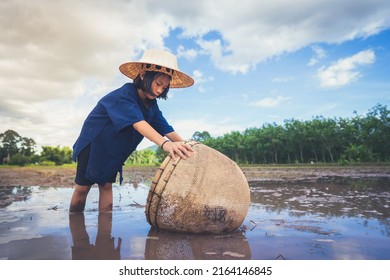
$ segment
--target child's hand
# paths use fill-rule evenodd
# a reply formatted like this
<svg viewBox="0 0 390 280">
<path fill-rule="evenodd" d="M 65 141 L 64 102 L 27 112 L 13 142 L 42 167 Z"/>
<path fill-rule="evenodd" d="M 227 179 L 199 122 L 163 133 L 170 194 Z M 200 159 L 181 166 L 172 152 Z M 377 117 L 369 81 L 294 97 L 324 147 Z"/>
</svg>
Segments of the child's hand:
<svg viewBox="0 0 390 280">
<path fill-rule="evenodd" d="M 173 160 L 175 161 L 176 159 L 176 155 L 185 160 L 185 159 L 189 158 L 194 151 L 189 145 L 183 142 L 168 142 L 163 145 L 163 150 L 169 153 Z"/>
</svg>

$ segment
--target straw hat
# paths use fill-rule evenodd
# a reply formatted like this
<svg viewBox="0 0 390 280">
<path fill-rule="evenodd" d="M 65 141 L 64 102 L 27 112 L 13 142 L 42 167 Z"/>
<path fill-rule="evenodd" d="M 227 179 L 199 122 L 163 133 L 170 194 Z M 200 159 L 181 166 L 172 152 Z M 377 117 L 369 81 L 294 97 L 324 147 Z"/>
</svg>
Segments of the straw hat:
<svg viewBox="0 0 390 280">
<path fill-rule="evenodd" d="M 177 61 L 176 56 L 169 52 L 155 49 L 145 50 L 142 56 L 138 62 L 129 62 L 122 64 L 119 68 L 122 73 L 130 78 L 134 80 L 138 75 L 142 71 L 155 71 L 167 74 L 172 77 L 170 84 L 170 88 L 182 88 L 191 86 L 194 84 L 194 80 L 188 75 L 180 71 L 178 65 Z"/>
</svg>

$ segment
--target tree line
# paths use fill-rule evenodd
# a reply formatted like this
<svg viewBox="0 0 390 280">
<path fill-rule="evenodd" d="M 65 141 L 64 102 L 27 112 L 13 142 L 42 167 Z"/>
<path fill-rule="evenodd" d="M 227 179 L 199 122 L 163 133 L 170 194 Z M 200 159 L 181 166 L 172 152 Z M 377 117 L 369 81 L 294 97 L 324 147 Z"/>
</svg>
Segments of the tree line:
<svg viewBox="0 0 390 280">
<path fill-rule="evenodd" d="M 244 132 L 234 131 L 218 137 L 212 137 L 208 131 L 197 131 L 192 135 L 192 139 L 200 142 L 221 152 L 239 164 L 271 164 L 332 163 L 390 162 L 390 112 L 386 106 L 378 104 L 368 111 L 365 116 L 358 115 L 355 111 L 353 118 L 325 118 L 321 116 L 314 117 L 310 120 L 302 121 L 294 119 L 285 120 L 283 124 L 267 123 L 259 127 L 247 128 Z M 15 165 L 39 164 L 44 165 L 60 165 L 72 162 L 72 149 L 68 147 L 59 147 L 43 146 L 41 153 L 37 154 L 35 141 L 30 138 L 23 137 L 13 130 L 8 130 L 0 134 L 0 164 Z M 153 165 L 161 163 L 167 155 L 160 147 L 154 151 L 147 149 L 133 152 L 126 161 L 127 165 L 142 164 Z"/>
<path fill-rule="evenodd" d="M 318 116 L 306 121 L 301 121 L 294 119 L 285 120 L 283 124 L 267 123 L 258 128 L 249 128 L 242 132 L 234 131 L 219 137 L 211 137 L 207 131 L 194 133 L 193 139 L 201 142 L 219 151 L 240 164 L 280 164 L 321 162 L 328 163 L 385 162 L 390 161 L 390 112 L 386 106 L 378 104 L 369 110 L 365 116 L 361 116 L 354 112 L 353 118 L 326 118 L 322 116 Z"/>
<path fill-rule="evenodd" d="M 73 150 L 66 146 L 62 147 L 58 146 L 43 146 L 42 151 L 38 154 L 36 150 L 36 143 L 33 139 L 20 136 L 16 131 L 10 129 L 0 134 L 0 165 L 14 165 L 23 166 L 31 164 L 49 166 L 68 164 L 72 163 Z M 134 151 L 126 161 L 125 165 L 153 165 L 158 164 L 163 157 L 164 152 L 160 151 L 156 153 L 156 152 L 149 149 L 138 151 Z"/>
<path fill-rule="evenodd" d="M 29 164 L 52 165 L 61 165 L 72 162 L 72 149 L 68 147 L 62 147 L 58 146 L 54 147 L 48 146 L 43 146 L 40 154 L 37 154 L 36 149 L 36 143 L 33 139 L 20 136 L 16 131 L 10 129 L 0 134 L 0 164 L 7 165 L 16 165 L 23 166 Z"/>
</svg>

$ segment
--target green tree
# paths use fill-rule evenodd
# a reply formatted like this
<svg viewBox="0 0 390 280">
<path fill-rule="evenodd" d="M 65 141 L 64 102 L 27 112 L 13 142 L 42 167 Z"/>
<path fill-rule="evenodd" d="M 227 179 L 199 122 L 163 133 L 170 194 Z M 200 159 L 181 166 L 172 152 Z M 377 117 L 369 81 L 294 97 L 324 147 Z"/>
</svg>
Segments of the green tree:
<svg viewBox="0 0 390 280">
<path fill-rule="evenodd" d="M 21 138 L 21 137 L 16 131 L 12 130 L 8 130 L 3 133 L 0 134 L 0 138 L 2 146 L 1 152 L 2 160 L 3 163 L 11 163 L 12 157 L 18 153 L 19 152 L 18 143 L 20 142 Z"/>
<path fill-rule="evenodd" d="M 208 133 L 210 132 L 205 131 L 201 132 L 197 131 L 192 135 L 191 139 L 196 141 L 203 142 L 209 140 L 211 137 L 212 136 Z"/>
<path fill-rule="evenodd" d="M 42 148 L 41 157 L 41 161 L 50 161 L 55 163 L 55 165 L 62 165 L 66 163 L 71 163 L 72 161 L 72 149 L 69 149 L 71 148 L 65 146 L 65 147 L 60 148 L 60 146 L 53 147 L 49 146 L 43 146 Z"/>
<path fill-rule="evenodd" d="M 33 139 L 20 136 L 16 131 L 12 130 L 8 130 L 0 134 L 0 155 L 1 163 L 5 163 L 13 165 L 25 165 L 36 159 L 35 150 L 36 143 Z"/>
<path fill-rule="evenodd" d="M 14 154 L 10 162 L 11 165 L 15 165 L 24 166 L 30 163 L 31 163 L 31 158 L 30 156 L 26 156 L 20 153 Z"/>
<path fill-rule="evenodd" d="M 168 155 L 161 147 L 158 147 L 156 150 L 155 154 L 156 160 L 156 164 L 161 164 L 165 159 Z"/>
<path fill-rule="evenodd" d="M 390 160 L 390 151 L 389 147 L 390 139 L 390 111 L 386 108 L 388 107 L 378 104 L 369 111 L 366 116 L 362 121 L 361 127 L 362 133 L 362 137 L 367 145 L 373 152 L 379 160 L 383 161 Z"/>
<path fill-rule="evenodd" d="M 254 164 L 256 163 L 260 163 L 263 158 L 262 156 L 263 154 L 261 135 L 260 134 L 261 130 L 257 128 L 249 128 L 244 131 L 243 136 L 244 148 L 246 156 L 248 163 Z"/>
<path fill-rule="evenodd" d="M 346 148 L 343 154 L 342 158 L 346 158 L 349 162 L 368 162 L 372 161 L 373 157 L 373 154 L 369 147 L 363 145 L 359 145 L 351 144 L 350 146 Z"/>
<path fill-rule="evenodd" d="M 30 157 L 34 155 L 35 154 L 35 150 L 36 142 L 31 138 L 22 137 L 21 140 L 21 144 L 20 153 L 24 156 Z"/>
<path fill-rule="evenodd" d="M 266 146 L 268 150 L 268 152 L 272 155 L 272 159 L 273 163 L 278 164 L 279 162 L 280 150 L 282 149 L 283 141 L 283 127 L 279 126 L 274 123 L 272 124 L 267 124 L 263 125 L 262 129 L 264 130 L 264 136 L 266 140 Z"/>
<path fill-rule="evenodd" d="M 313 128 L 316 134 L 321 145 L 321 149 L 323 161 L 326 162 L 326 153 L 328 154 L 331 162 L 335 162 L 333 152 L 338 143 L 338 139 L 337 135 L 338 131 L 336 122 L 332 119 L 326 119 L 322 117 L 316 117 L 313 121 Z"/>
<path fill-rule="evenodd" d="M 224 154 L 233 160 L 237 162 L 241 162 L 241 163 L 246 161 L 244 157 L 244 152 L 243 137 L 241 133 L 237 131 L 232 132 L 224 135 L 224 141 L 220 142 L 221 146 L 221 148 Z"/>
<path fill-rule="evenodd" d="M 294 161 L 303 163 L 305 160 L 304 156 L 304 152 L 307 147 L 307 141 L 305 138 L 305 126 L 303 122 L 293 119 L 289 120 L 286 120 L 284 126 L 285 124 L 286 133 L 288 141 L 287 143 L 288 145 L 287 149 L 293 153 L 294 157 Z"/>
<path fill-rule="evenodd" d="M 126 164 L 136 164 L 140 165 L 145 164 L 155 164 L 157 161 L 156 157 L 155 152 L 149 149 L 144 149 L 146 150 L 135 151 L 132 153 L 126 161 Z"/>
</svg>

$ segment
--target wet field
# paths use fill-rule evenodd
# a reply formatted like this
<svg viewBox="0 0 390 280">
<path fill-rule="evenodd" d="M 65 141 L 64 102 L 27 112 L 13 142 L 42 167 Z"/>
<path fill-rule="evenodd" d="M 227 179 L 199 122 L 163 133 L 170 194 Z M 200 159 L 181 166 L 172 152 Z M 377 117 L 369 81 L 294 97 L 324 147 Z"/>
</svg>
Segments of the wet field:
<svg viewBox="0 0 390 280">
<path fill-rule="evenodd" d="M 114 186 L 114 207 L 112 213 L 101 213 L 97 212 L 98 188 L 92 187 L 84 214 L 68 214 L 69 203 L 73 188 L 32 186 L 28 187 L 0 187 L 0 259 L 24 260 L 111 259 L 189 260 L 193 259 L 208 260 L 238 259 L 267 260 L 283 259 L 291 260 L 390 260 L 390 179 L 388 175 L 358 177 L 354 176 L 322 176 L 308 180 L 254 180 L 252 172 L 246 171 L 251 191 L 251 203 L 247 217 L 239 231 L 222 235 L 193 235 L 154 231 L 145 219 L 144 206 L 149 188 L 148 182 L 138 183 L 127 183 L 122 186 Z"/>
</svg>

